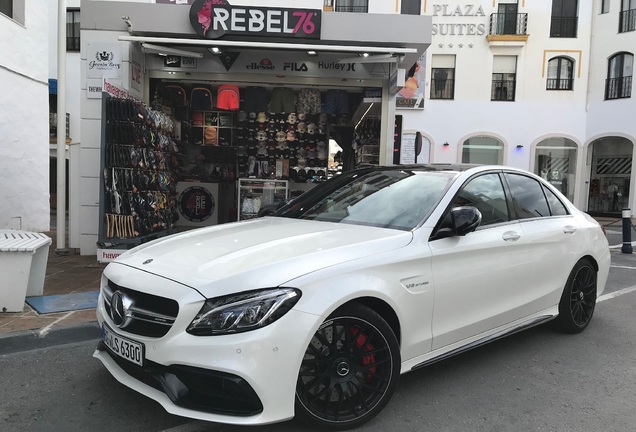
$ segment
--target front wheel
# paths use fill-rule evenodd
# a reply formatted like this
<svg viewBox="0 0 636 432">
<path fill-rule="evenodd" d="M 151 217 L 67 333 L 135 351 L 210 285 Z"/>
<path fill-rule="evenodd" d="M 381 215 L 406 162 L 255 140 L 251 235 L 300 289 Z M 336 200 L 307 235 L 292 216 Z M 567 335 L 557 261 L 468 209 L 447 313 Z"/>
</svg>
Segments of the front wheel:
<svg viewBox="0 0 636 432">
<path fill-rule="evenodd" d="M 398 342 L 390 326 L 377 313 L 362 305 L 350 305 L 337 310 L 320 327 L 314 335 L 304 355 L 300 369 L 296 389 L 296 414 L 303 420 L 317 426 L 333 429 L 342 429 L 356 427 L 366 422 L 378 414 L 388 402 L 398 383 L 401 362 Z"/>
<path fill-rule="evenodd" d="M 578 333 L 583 331 L 591 321 L 595 307 L 597 295 L 597 272 L 589 260 L 583 259 L 578 262 L 573 269 L 568 279 L 559 304 L 559 314 L 554 323 L 556 328 L 567 333 Z"/>
</svg>

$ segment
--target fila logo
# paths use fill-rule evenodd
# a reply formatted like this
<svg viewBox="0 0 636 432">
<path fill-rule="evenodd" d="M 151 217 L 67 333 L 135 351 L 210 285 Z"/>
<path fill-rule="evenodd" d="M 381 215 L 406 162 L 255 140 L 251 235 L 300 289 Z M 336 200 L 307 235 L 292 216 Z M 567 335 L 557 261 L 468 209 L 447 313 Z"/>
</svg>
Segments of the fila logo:
<svg viewBox="0 0 636 432">
<path fill-rule="evenodd" d="M 293 62 L 284 62 L 283 65 L 283 70 L 285 71 L 306 72 L 308 71 L 308 66 L 304 63 L 300 63 L 300 64 Z"/>
</svg>

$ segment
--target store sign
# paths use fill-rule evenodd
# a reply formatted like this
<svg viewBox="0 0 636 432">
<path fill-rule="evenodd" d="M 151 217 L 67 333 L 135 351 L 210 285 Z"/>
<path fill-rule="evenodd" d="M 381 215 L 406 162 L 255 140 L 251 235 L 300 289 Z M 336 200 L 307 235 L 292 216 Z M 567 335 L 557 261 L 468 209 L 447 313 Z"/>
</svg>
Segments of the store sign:
<svg viewBox="0 0 636 432">
<path fill-rule="evenodd" d="M 108 263 L 113 261 L 128 250 L 124 249 L 97 249 L 97 261 L 100 263 Z"/>
<path fill-rule="evenodd" d="M 190 9 L 190 21 L 193 28 L 199 36 L 211 39 L 216 39 L 226 35 L 251 35 L 277 37 L 320 39 L 321 15 L 322 11 L 318 9 L 280 8 L 237 6 L 232 6 L 225 0 L 195 0 Z"/>
<path fill-rule="evenodd" d="M 442 17 L 462 20 L 462 22 L 446 22 L 442 23 L 434 22 L 432 25 L 432 35 L 471 36 L 483 36 L 486 32 L 486 24 L 479 22 L 468 23 L 464 22 L 464 17 L 486 17 L 485 13 L 481 5 L 469 4 L 459 5 L 455 7 L 447 4 L 432 4 L 433 12 L 433 17 Z"/>
<path fill-rule="evenodd" d="M 192 222 L 202 222 L 209 218 L 214 213 L 215 207 L 215 201 L 213 195 L 205 188 L 198 186 L 191 186 L 182 191 L 178 200 L 178 204 L 183 217 Z"/>
<path fill-rule="evenodd" d="M 102 85 L 102 91 L 107 93 L 111 96 L 118 98 L 129 98 L 129 92 L 125 89 L 122 88 L 118 85 L 111 82 L 104 78 Z"/>
<path fill-rule="evenodd" d="M 88 79 L 87 82 L 87 99 L 102 99 L 103 84 L 103 80 L 95 79 Z"/>
<path fill-rule="evenodd" d="M 87 78 L 122 78 L 122 67 L 123 63 L 121 45 L 114 43 L 104 43 L 91 44 L 87 44 Z"/>
<path fill-rule="evenodd" d="M 167 67 L 174 68 L 197 69 L 197 58 L 178 56 L 165 56 L 164 59 L 164 66 Z"/>
</svg>

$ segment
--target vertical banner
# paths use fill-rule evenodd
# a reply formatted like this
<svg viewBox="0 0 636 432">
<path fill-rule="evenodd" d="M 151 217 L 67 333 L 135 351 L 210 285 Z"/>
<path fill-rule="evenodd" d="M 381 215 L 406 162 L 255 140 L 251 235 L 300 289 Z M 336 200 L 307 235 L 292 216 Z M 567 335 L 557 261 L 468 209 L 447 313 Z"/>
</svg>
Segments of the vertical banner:
<svg viewBox="0 0 636 432">
<path fill-rule="evenodd" d="M 396 115 L 394 123 L 394 137 L 393 160 L 393 164 L 400 164 L 402 158 L 401 153 L 402 155 L 402 131 L 403 115 Z"/>
<path fill-rule="evenodd" d="M 406 75 L 404 86 L 397 91 L 396 98 L 396 109 L 424 109 L 424 95 L 426 79 L 425 78 L 426 64 L 425 66 L 426 53 L 424 53 L 415 64 L 411 67 Z"/>
</svg>

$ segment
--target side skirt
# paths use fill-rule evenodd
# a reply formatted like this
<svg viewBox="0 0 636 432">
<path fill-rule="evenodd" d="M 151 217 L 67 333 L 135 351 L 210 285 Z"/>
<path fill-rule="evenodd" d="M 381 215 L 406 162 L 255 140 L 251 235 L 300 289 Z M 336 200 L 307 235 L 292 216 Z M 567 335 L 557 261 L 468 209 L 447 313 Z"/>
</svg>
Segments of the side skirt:
<svg viewBox="0 0 636 432">
<path fill-rule="evenodd" d="M 415 370 L 446 359 L 484 345 L 491 342 L 501 339 L 505 337 L 522 331 L 549 321 L 557 317 L 553 315 L 545 315 L 537 317 L 531 321 L 522 324 L 512 328 L 503 330 L 486 337 L 476 340 L 465 345 L 426 360 L 412 367 L 411 371 Z"/>
</svg>

